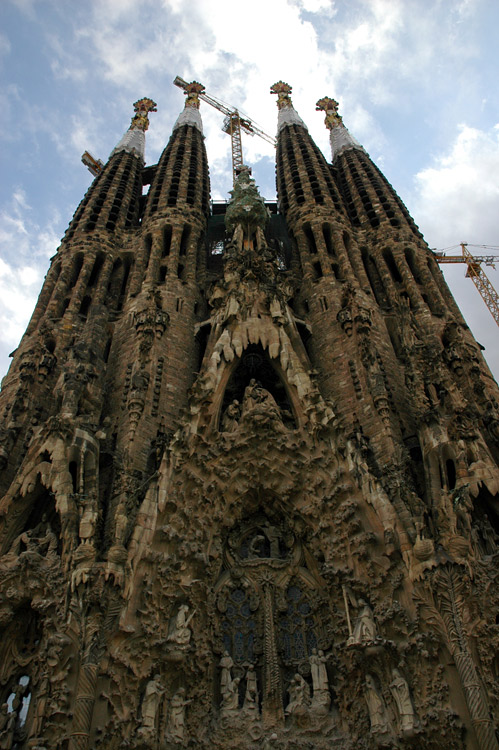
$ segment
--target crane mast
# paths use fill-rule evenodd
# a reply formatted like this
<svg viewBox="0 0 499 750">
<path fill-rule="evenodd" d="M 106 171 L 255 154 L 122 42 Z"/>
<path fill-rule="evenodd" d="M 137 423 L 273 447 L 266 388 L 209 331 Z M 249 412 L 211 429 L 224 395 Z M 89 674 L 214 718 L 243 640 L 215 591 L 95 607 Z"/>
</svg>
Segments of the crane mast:
<svg viewBox="0 0 499 750">
<path fill-rule="evenodd" d="M 227 105 L 221 101 L 203 92 L 199 94 L 199 98 L 206 102 L 225 115 L 222 130 L 231 136 L 231 141 L 233 181 L 235 182 L 238 173 L 243 164 L 243 157 L 241 131 L 252 136 L 257 135 L 275 147 L 276 145 L 276 139 L 263 131 L 250 118 L 241 116 L 238 110 Z M 187 82 L 178 76 L 174 80 L 174 84 L 185 90 Z"/>
</svg>

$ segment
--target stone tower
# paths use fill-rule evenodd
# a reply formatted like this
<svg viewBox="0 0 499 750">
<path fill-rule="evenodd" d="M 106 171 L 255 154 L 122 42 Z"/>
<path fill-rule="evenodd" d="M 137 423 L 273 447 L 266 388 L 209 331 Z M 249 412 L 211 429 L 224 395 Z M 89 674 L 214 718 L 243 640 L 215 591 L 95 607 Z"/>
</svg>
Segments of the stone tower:
<svg viewBox="0 0 499 750">
<path fill-rule="evenodd" d="M 498 750 L 493 713 L 498 711 L 497 536 L 499 529 L 499 391 L 445 283 L 432 254 L 398 196 L 342 122 L 333 99 L 319 100 L 331 137 L 332 163 L 321 154 L 291 102 L 291 88 L 281 81 L 270 89 L 278 97 L 277 204 L 263 201 L 248 168 L 241 169 L 227 205 L 210 205 L 208 168 L 199 109 L 200 83 L 188 84 L 185 108 L 157 165 L 144 165 L 144 142 L 153 100 L 136 101 L 133 122 L 84 197 L 52 262 L 32 318 L 3 383 L 1 406 L 0 597 L 0 748 L 67 750 L 251 749 L 414 748 L 441 750 Z"/>
</svg>

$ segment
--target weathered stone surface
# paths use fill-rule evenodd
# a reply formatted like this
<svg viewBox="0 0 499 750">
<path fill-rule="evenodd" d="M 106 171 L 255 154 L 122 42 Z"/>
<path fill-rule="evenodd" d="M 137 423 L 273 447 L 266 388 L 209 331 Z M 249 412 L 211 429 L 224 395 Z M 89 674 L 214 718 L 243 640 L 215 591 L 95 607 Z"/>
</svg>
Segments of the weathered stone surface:
<svg viewBox="0 0 499 750">
<path fill-rule="evenodd" d="M 274 86 L 282 113 L 277 150 L 277 183 L 287 234 L 278 228 L 246 170 L 241 171 L 224 224 L 216 206 L 209 216 L 209 177 L 198 111 L 200 84 L 189 85 L 185 114 L 178 120 L 170 140 L 156 167 L 144 167 L 140 151 L 128 147 L 142 139 L 147 98 L 131 129 L 140 125 L 142 135 L 124 137 L 83 200 L 49 269 L 34 315 L 18 348 L 0 394 L 0 748 L 54 748 L 54 750 L 208 748 L 343 749 L 416 747 L 424 750 L 492 750 L 498 748 L 492 718 L 498 711 L 499 391 L 445 284 L 429 249 L 396 194 L 354 139 L 344 133 L 333 139 L 338 148 L 332 166 L 318 150 L 291 104 L 289 85 Z M 330 128 L 343 127 L 332 99 L 321 100 Z M 141 183 L 152 183 L 147 197 L 141 198 Z"/>
</svg>

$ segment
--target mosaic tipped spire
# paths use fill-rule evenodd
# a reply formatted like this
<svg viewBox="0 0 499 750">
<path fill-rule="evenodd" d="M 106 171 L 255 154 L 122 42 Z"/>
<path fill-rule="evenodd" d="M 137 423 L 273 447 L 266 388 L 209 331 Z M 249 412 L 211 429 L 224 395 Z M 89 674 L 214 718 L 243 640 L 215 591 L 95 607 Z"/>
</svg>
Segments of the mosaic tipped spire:
<svg viewBox="0 0 499 750">
<path fill-rule="evenodd" d="M 149 120 L 148 118 L 149 112 L 157 112 L 157 105 L 152 99 L 145 97 L 133 103 L 135 113 L 132 118 L 130 126 L 110 155 L 110 159 L 115 154 L 123 151 L 133 153 L 143 160 L 145 157 L 145 132 L 149 126 Z"/>
<path fill-rule="evenodd" d="M 193 81 L 185 86 L 184 93 L 186 97 L 184 109 L 177 119 L 173 129 L 174 130 L 186 124 L 196 127 L 201 133 L 203 132 L 201 115 L 199 111 L 200 105 L 200 100 L 199 95 L 205 92 L 205 87 L 198 82 Z"/>
<path fill-rule="evenodd" d="M 279 112 L 278 117 L 278 133 L 285 127 L 291 125 L 299 125 L 307 129 L 305 124 L 294 108 L 291 99 L 290 95 L 292 91 L 292 87 L 283 81 L 279 81 L 272 85 L 269 92 L 278 96 L 277 104 Z"/>
<path fill-rule="evenodd" d="M 338 101 L 326 96 L 318 100 L 316 104 L 316 111 L 325 111 L 325 125 L 330 131 L 330 140 L 332 156 L 332 162 L 340 152 L 351 148 L 355 148 L 364 150 L 360 143 L 349 133 L 348 129 L 344 126 L 342 118 L 338 111 Z"/>
</svg>

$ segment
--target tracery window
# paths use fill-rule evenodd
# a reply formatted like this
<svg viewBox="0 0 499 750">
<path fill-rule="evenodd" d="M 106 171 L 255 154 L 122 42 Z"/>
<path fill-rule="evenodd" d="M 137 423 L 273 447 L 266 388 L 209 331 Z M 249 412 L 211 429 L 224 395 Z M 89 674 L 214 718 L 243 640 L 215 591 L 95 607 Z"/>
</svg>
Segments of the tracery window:
<svg viewBox="0 0 499 750">
<path fill-rule="evenodd" d="M 255 630 L 256 625 L 254 616 L 251 610 L 249 595 L 242 588 L 235 588 L 230 592 L 222 623 L 223 641 L 224 650 L 228 651 L 236 662 L 249 661 L 251 664 L 254 660 Z"/>
<path fill-rule="evenodd" d="M 309 657 L 313 648 L 317 648 L 317 640 L 314 630 L 314 622 L 310 605 L 302 589 L 295 585 L 290 585 L 286 592 L 287 608 L 279 620 L 279 638 L 284 660 L 288 662 L 299 661 Z"/>
</svg>

